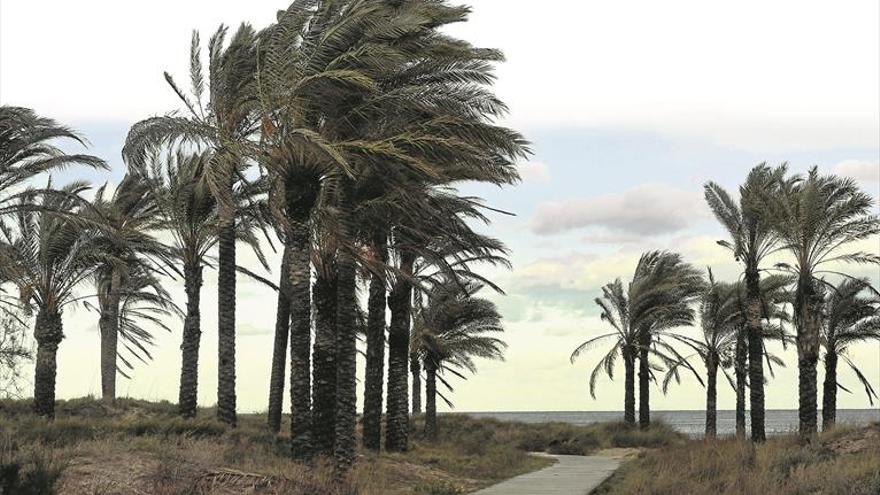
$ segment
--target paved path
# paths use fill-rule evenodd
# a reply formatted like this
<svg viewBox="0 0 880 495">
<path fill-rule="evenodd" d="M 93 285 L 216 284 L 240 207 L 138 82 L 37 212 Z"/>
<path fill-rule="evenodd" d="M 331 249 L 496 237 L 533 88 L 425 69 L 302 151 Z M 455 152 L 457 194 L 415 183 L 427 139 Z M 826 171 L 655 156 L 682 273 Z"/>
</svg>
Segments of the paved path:
<svg viewBox="0 0 880 495">
<path fill-rule="evenodd" d="M 612 458 L 600 456 L 582 456 L 554 455 L 558 462 L 544 469 L 517 477 L 503 482 L 477 492 L 472 495 L 586 495 L 610 476 L 619 465 L 619 461 Z"/>
</svg>

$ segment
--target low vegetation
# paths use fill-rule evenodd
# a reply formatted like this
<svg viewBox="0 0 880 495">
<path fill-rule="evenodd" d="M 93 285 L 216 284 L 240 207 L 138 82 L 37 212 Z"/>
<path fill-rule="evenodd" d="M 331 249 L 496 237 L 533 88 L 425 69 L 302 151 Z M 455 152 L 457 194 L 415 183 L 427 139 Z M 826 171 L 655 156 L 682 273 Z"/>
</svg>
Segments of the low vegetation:
<svg viewBox="0 0 880 495">
<path fill-rule="evenodd" d="M 336 483 L 332 463 L 322 460 L 309 467 L 291 460 L 285 432 L 270 433 L 262 415 L 243 415 L 235 430 L 217 420 L 213 410 L 200 409 L 195 419 L 179 418 L 176 404 L 119 399 L 112 405 L 92 398 L 58 401 L 55 421 L 47 421 L 31 414 L 31 401 L 0 401 L 0 422 L 4 427 L 0 439 L 0 494 L 76 493 L 83 494 L 151 493 L 160 495 L 200 493 L 241 493 L 328 494 L 437 495 L 462 494 L 550 464 L 553 460 L 528 453 L 586 454 L 612 447 L 668 447 L 685 443 L 684 437 L 663 424 L 643 432 L 617 423 L 581 427 L 563 424 L 527 424 L 475 418 L 462 414 L 440 415 L 437 440 L 431 441 L 421 433 L 414 435 L 409 452 L 377 454 L 364 450 L 348 482 Z M 423 417 L 416 418 L 412 427 L 415 432 L 424 432 Z"/>
<path fill-rule="evenodd" d="M 763 493 L 778 495 L 812 494 L 843 495 L 874 495 L 880 492 L 880 423 L 858 429 L 840 428 L 823 434 L 811 443 L 805 443 L 796 436 L 770 438 L 765 444 L 755 444 L 733 438 L 710 442 L 694 441 L 670 446 L 661 450 L 646 451 L 622 466 L 608 481 L 592 493 L 602 495 L 630 494 L 661 495 L 675 495 L 682 494 L 741 495 Z"/>
</svg>

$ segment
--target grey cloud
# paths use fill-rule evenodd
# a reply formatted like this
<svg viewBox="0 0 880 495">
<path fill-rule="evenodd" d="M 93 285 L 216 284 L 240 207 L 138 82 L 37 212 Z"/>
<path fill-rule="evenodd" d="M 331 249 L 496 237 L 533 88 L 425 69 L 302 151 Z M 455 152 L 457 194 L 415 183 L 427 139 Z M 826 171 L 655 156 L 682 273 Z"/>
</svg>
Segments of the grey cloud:
<svg viewBox="0 0 880 495">
<path fill-rule="evenodd" d="M 865 182 L 880 182 L 880 161 L 847 160 L 837 164 L 834 168 L 835 173 L 853 178 Z"/>
<path fill-rule="evenodd" d="M 620 193 L 608 194 L 590 198 L 545 203 L 540 205 L 531 222 L 531 230 L 539 235 L 554 234 L 585 228 L 597 228 L 616 235 L 645 236 L 674 233 L 685 229 L 701 217 L 706 215 L 707 211 L 700 193 L 680 190 L 664 184 L 644 184 Z"/>
</svg>

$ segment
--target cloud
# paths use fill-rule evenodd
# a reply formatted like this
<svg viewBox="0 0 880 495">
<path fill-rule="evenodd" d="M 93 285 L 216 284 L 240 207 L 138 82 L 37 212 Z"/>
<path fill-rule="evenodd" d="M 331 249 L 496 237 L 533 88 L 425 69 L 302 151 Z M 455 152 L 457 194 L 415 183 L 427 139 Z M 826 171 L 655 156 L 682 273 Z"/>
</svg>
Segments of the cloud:
<svg viewBox="0 0 880 495">
<path fill-rule="evenodd" d="M 854 160 L 846 160 L 839 163 L 834 166 L 834 172 L 839 175 L 847 176 L 865 182 L 880 182 L 880 161 Z"/>
<path fill-rule="evenodd" d="M 663 184 L 644 184 L 620 193 L 610 194 L 584 199 L 576 199 L 541 204 L 531 222 L 531 230 L 538 234 L 555 234 L 577 229 L 595 227 L 615 235 L 644 236 L 674 233 L 683 230 L 692 224 L 694 220 L 708 214 L 700 193 L 685 191 Z"/>
<path fill-rule="evenodd" d="M 535 162 L 533 161 L 520 165 L 519 170 L 521 176 L 524 182 L 530 182 L 545 183 L 550 181 L 551 179 L 549 168 L 544 162 Z"/>
</svg>

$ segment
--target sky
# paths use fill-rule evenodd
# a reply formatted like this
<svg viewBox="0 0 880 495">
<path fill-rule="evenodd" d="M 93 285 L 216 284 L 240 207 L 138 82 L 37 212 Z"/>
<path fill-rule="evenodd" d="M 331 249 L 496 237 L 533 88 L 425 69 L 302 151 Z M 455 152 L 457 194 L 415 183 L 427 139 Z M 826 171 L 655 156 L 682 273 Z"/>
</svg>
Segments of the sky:
<svg viewBox="0 0 880 495">
<path fill-rule="evenodd" d="M 788 162 L 799 173 L 816 164 L 823 172 L 851 176 L 877 198 L 880 180 L 880 3 L 860 0 L 759 2 L 649 1 L 473 0 L 471 21 L 448 31 L 477 45 L 502 49 L 508 60 L 497 68 L 497 93 L 512 109 L 503 123 L 523 132 L 533 144 L 534 156 L 520 164 L 523 184 L 503 189 L 479 185 L 462 185 L 462 192 L 484 196 L 491 206 L 516 213 L 514 217 L 498 216 L 486 232 L 504 240 L 512 251 L 513 271 L 488 271 L 508 295 L 494 297 L 506 320 L 506 362 L 479 362 L 480 372 L 466 382 L 457 381 L 452 399 L 459 411 L 617 410 L 622 408 L 622 369 L 613 382 L 602 378 L 596 400 L 588 395 L 587 375 L 602 351 L 595 350 L 571 365 L 569 355 L 579 343 L 608 330 L 593 301 L 602 285 L 618 277 L 628 280 L 642 251 L 674 249 L 697 267 L 711 267 L 719 279 L 735 280 L 740 272 L 729 254 L 715 243 L 725 235 L 702 200 L 702 185 L 710 179 L 733 191 L 755 164 Z M 284 1 L 158 0 L 152 2 L 5 0 L 0 5 L 0 103 L 31 107 L 82 131 L 92 143 L 89 151 L 106 159 L 114 169 L 108 174 L 72 170 L 58 179 L 86 177 L 96 183 L 117 182 L 125 171 L 119 153 L 131 123 L 178 108 L 176 98 L 162 79 L 163 70 L 186 79 L 190 36 L 196 28 L 206 37 L 222 23 L 252 22 L 257 28 L 271 22 Z M 238 291 L 238 397 L 241 411 L 258 411 L 266 408 L 275 296 L 255 283 L 241 282 Z M 81 307 L 65 312 L 65 339 L 59 350 L 58 396 L 65 398 L 100 393 L 97 316 Z M 179 368 L 179 323 L 172 334 L 159 334 L 153 360 L 116 385 L 121 394 L 150 399 L 176 399 Z M 207 274 L 202 297 L 203 332 L 199 400 L 205 406 L 216 401 L 216 274 Z M 796 408 L 796 356 L 791 350 L 773 349 L 789 363 L 767 385 L 767 408 Z M 651 398 L 654 409 L 701 409 L 705 394 L 692 377 Z M 880 345 L 853 348 L 852 357 L 880 387 Z M 840 380 L 857 392 L 838 396 L 840 408 L 869 407 L 852 374 L 845 369 Z M 733 392 L 721 383 L 718 407 L 734 408 Z M 847 268 L 851 273 L 880 282 L 877 268 Z M 256 257 L 244 251 L 241 263 L 257 269 Z M 877 253 L 880 240 L 873 239 L 858 247 Z M 170 284 L 177 301 L 184 301 L 182 286 Z"/>
</svg>

